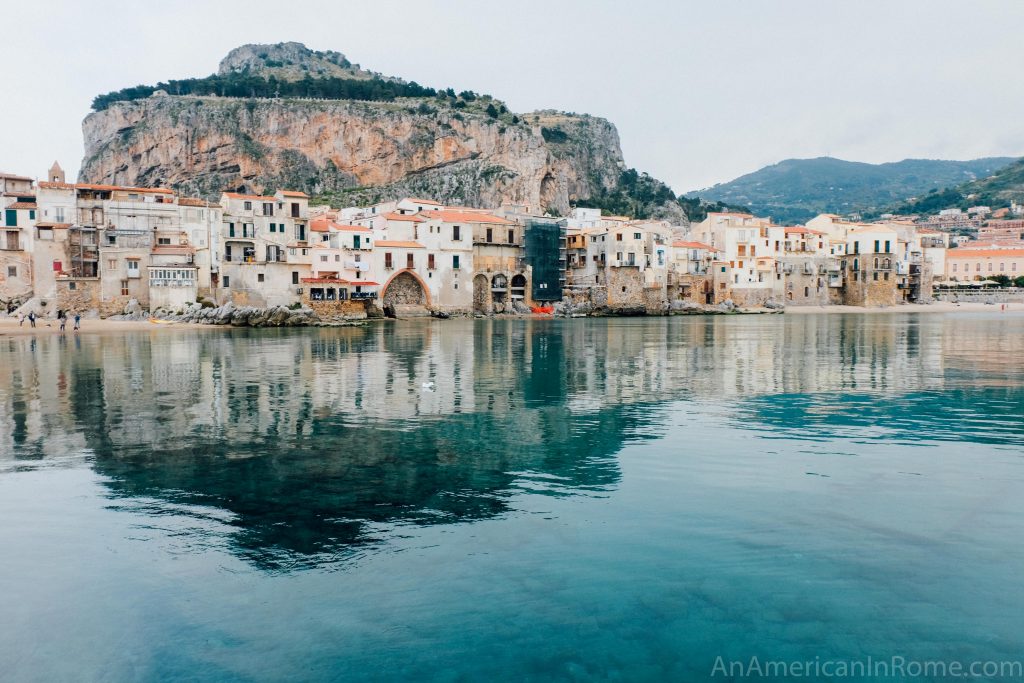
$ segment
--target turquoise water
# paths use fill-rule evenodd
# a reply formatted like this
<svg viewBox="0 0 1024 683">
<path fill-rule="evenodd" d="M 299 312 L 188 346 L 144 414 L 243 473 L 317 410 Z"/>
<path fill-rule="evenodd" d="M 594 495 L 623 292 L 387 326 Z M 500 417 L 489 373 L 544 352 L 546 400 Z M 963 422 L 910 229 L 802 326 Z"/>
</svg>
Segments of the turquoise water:
<svg viewBox="0 0 1024 683">
<path fill-rule="evenodd" d="M 656 319 L 442 321 L 317 330 L 157 330 L 124 335 L 0 336 L 0 679 L 16 681 L 707 680 L 717 658 L 789 660 L 884 658 L 973 661 L 1024 659 L 1024 315 L 988 314 L 801 315 Z"/>
</svg>

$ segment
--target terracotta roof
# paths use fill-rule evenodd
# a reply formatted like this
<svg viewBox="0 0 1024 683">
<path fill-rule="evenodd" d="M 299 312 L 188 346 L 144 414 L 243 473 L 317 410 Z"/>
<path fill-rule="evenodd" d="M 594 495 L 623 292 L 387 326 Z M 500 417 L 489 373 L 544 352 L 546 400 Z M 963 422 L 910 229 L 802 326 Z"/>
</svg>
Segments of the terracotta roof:
<svg viewBox="0 0 1024 683">
<path fill-rule="evenodd" d="M 212 208 L 220 208 L 219 204 L 198 198 L 178 197 L 178 204 L 182 206 Z"/>
<path fill-rule="evenodd" d="M 279 190 L 280 194 L 283 196 L 299 198 L 310 198 L 306 193 L 299 191 L 283 190 Z"/>
<path fill-rule="evenodd" d="M 0 172 L 0 178 L 12 180 L 18 180 L 32 182 L 33 179 L 31 178 L 8 173 Z"/>
<path fill-rule="evenodd" d="M 413 203 L 430 205 L 441 206 L 441 203 L 433 200 L 416 198 L 408 197 L 403 201 L 408 201 Z"/>
<path fill-rule="evenodd" d="M 802 234 L 811 234 L 824 235 L 825 233 L 821 231 L 814 230 L 801 226 L 793 226 L 789 227 L 785 227 L 784 230 L 787 234 L 793 233 Z"/>
<path fill-rule="evenodd" d="M 1011 248 L 1009 249 L 957 249 L 949 250 L 946 255 L 946 259 L 960 259 L 991 258 L 998 257 L 1017 258 L 1024 257 L 1024 248 Z"/>
<path fill-rule="evenodd" d="M 70 228 L 72 224 L 68 223 L 44 222 L 37 222 L 35 227 L 64 228 Z"/>
<path fill-rule="evenodd" d="M 379 240 L 375 242 L 375 247 L 385 247 L 426 249 L 423 245 L 414 241 Z"/>
<path fill-rule="evenodd" d="M 273 202 L 277 201 L 277 197 L 270 196 L 252 195 L 229 192 L 224 192 L 223 194 L 233 199 L 252 200 L 268 202 Z"/>
<path fill-rule="evenodd" d="M 36 209 L 37 207 L 36 203 L 32 202 L 25 202 L 19 201 L 6 206 L 5 208 L 10 209 Z"/>
<path fill-rule="evenodd" d="M 721 251 L 708 244 L 695 241 L 677 241 L 672 244 L 673 248 L 703 249 L 715 252 Z"/>
<path fill-rule="evenodd" d="M 335 223 L 327 218 L 320 217 L 312 220 L 310 223 L 310 230 L 318 232 L 328 232 L 332 229 L 337 231 L 356 232 L 373 232 L 370 228 L 359 226 Z"/>
<path fill-rule="evenodd" d="M 41 181 L 37 184 L 40 189 L 75 189 L 75 184 L 71 183 L 63 183 L 55 182 Z"/>
<path fill-rule="evenodd" d="M 372 281 L 360 281 L 353 281 L 349 282 L 353 285 L 362 286 L 380 286 L 380 284 L 376 282 Z"/>
<path fill-rule="evenodd" d="M 515 225 L 512 221 L 499 217 L 482 210 L 462 209 L 450 209 L 446 208 L 439 211 L 432 211 L 427 214 L 428 220 L 438 220 L 449 223 L 486 223 L 506 225 Z"/>
<path fill-rule="evenodd" d="M 414 222 L 425 222 L 427 219 L 417 215 L 418 214 L 400 214 L 396 212 L 390 212 L 392 213 L 382 214 L 382 217 L 387 220 Z"/>
</svg>

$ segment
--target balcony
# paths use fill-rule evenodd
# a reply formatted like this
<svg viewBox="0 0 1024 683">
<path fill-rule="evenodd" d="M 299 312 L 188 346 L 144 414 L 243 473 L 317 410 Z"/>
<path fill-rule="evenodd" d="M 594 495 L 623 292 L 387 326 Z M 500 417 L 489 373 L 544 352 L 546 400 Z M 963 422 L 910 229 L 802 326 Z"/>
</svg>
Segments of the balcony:
<svg viewBox="0 0 1024 683">
<path fill-rule="evenodd" d="M 348 297 L 353 300 L 369 300 L 377 298 L 378 294 L 379 293 L 371 291 L 369 292 L 351 292 Z"/>
</svg>

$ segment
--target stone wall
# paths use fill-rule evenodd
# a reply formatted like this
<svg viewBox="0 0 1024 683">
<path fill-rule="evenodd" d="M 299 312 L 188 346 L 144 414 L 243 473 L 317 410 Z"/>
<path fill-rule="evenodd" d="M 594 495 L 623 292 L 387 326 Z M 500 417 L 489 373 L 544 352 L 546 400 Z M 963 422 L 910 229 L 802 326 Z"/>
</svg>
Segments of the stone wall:
<svg viewBox="0 0 1024 683">
<path fill-rule="evenodd" d="M 646 312 L 646 301 L 644 293 L 644 278 L 638 266 L 607 267 L 606 274 L 607 305 L 610 312 L 616 314 L 640 314 Z"/>
<path fill-rule="evenodd" d="M 99 278 L 85 278 L 67 279 L 61 278 L 56 281 L 56 304 L 53 310 L 46 313 L 55 315 L 57 310 L 71 312 L 86 313 L 97 312 L 100 316 L 104 317 L 122 312 L 118 310 L 114 311 L 108 306 L 103 305 L 101 294 L 101 284 Z"/>
<path fill-rule="evenodd" d="M 368 317 L 367 304 L 362 300 L 322 301 L 314 301 L 309 299 L 305 293 L 302 298 L 302 304 L 313 311 L 320 320 L 329 322 L 364 319 Z"/>
</svg>

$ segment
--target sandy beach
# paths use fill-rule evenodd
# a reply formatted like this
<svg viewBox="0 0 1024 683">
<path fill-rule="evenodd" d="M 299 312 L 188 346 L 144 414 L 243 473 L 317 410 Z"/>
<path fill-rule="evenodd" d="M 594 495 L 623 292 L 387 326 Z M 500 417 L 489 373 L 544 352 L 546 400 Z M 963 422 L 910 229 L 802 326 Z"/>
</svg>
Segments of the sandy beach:
<svg viewBox="0 0 1024 683">
<path fill-rule="evenodd" d="M 216 326 L 172 322 L 164 323 L 152 323 L 147 320 L 137 321 L 126 321 L 82 318 L 81 323 L 81 328 L 77 333 L 73 331 L 73 320 L 68 320 L 64 334 L 69 335 L 75 334 L 116 333 L 147 331 L 156 331 L 187 328 L 196 329 L 216 329 Z M 32 329 L 27 318 L 21 326 L 16 318 L 1 317 L 0 322 L 0 336 L 33 335 L 60 334 L 59 324 L 57 320 L 48 318 L 37 318 L 36 327 Z"/>
<path fill-rule="evenodd" d="M 902 304 L 894 306 L 869 308 L 854 306 L 839 305 L 819 306 L 788 306 L 785 310 L 785 314 L 838 313 L 883 314 L 902 313 L 946 313 L 969 312 L 1024 312 L 1024 303 L 988 304 L 977 302 L 964 303 L 942 302 L 934 302 L 927 304 Z"/>
</svg>

